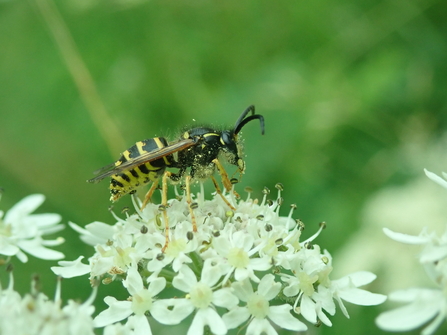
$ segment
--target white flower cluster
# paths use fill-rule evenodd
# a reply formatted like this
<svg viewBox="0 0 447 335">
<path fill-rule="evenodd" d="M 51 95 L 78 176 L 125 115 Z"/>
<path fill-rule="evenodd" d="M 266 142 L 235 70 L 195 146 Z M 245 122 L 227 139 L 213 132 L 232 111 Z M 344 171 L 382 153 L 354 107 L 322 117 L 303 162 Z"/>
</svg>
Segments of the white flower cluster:
<svg viewBox="0 0 447 335">
<path fill-rule="evenodd" d="M 53 301 L 47 298 L 43 293 L 39 292 L 34 288 L 32 294 L 27 294 L 22 298 L 13 288 L 13 277 L 11 271 L 10 276 L 10 282 L 8 288 L 4 289 L 0 286 L 0 334 L 59 335 L 57 334 L 77 335 L 81 334 L 86 335 L 94 334 L 92 315 L 94 311 L 92 304 L 96 293 L 96 288 L 88 300 L 82 304 L 69 300 L 67 306 L 61 307 L 60 288 L 60 281 L 58 281 L 55 300 Z M 33 288 L 37 285 L 35 280 L 33 284 Z"/>
<path fill-rule="evenodd" d="M 35 194 L 26 197 L 15 205 L 4 215 L 4 212 L 0 210 L 0 254 L 10 257 L 15 255 L 21 262 L 27 262 L 28 258 L 25 252 L 29 253 L 35 257 L 47 260 L 56 260 L 64 258 L 64 255 L 60 252 L 47 248 L 52 246 L 61 245 L 64 241 L 61 237 L 55 240 L 44 240 L 42 236 L 54 233 L 64 229 L 64 225 L 58 224 L 61 219 L 60 215 L 51 213 L 37 214 L 31 214 L 44 202 L 45 198 L 42 194 Z"/>
<path fill-rule="evenodd" d="M 423 335 L 433 334 L 440 325 L 447 318 L 447 230 L 443 235 L 439 236 L 434 232 L 429 232 L 425 229 L 417 236 L 394 232 L 385 227 L 384 232 L 387 236 L 396 241 L 407 244 L 422 246 L 422 250 L 418 255 L 419 261 L 434 284 L 436 288 L 412 288 L 396 291 L 389 295 L 390 300 L 408 304 L 399 308 L 380 314 L 376 321 L 377 325 L 381 328 L 388 331 L 408 331 L 420 327 L 430 321 L 431 321 L 422 331 Z M 447 181 L 433 173 L 425 170 L 426 175 L 434 181 L 445 188 L 447 188 Z M 447 173 L 443 176 L 447 179 Z"/>
<path fill-rule="evenodd" d="M 187 202 L 184 198 L 170 200 L 169 205 L 165 210 L 169 219 L 169 243 L 165 249 L 165 224 L 159 206 L 150 203 L 143 211 L 139 211 L 140 204 L 134 203 L 137 214 L 127 215 L 125 219 L 116 218 L 117 222 L 112 226 L 99 222 L 93 222 L 84 229 L 72 223 L 70 225 L 80 233 L 83 241 L 94 246 L 96 252 L 89 260 L 89 265 L 81 264 L 81 256 L 77 261 L 60 263 L 61 267 L 52 268 L 57 274 L 67 277 L 90 273 L 91 280 L 101 279 L 104 284 L 120 279 L 129 296 L 128 300 L 120 301 L 111 296 L 104 298 L 108 308 L 100 313 L 94 320 L 95 327 L 105 327 L 112 334 L 120 332 L 124 334 L 152 334 L 148 316 L 165 325 L 176 325 L 193 315 L 187 335 L 202 335 L 206 326 L 214 334 L 226 334 L 229 329 L 240 327 L 248 334 L 277 334 L 275 327 L 303 332 L 307 327 L 300 318 L 314 324 L 332 325 L 327 315 L 334 315 L 337 301 L 343 313 L 348 317 L 343 301 L 361 305 L 374 305 L 382 303 L 387 297 L 357 288 L 375 280 L 375 275 L 368 272 L 358 272 L 337 280 L 331 280 L 332 260 L 330 254 L 312 242 L 323 229 L 323 224 L 316 234 L 304 241 L 299 241 L 304 224 L 292 218 L 294 206 L 287 217 L 278 216 L 282 200 L 280 193 L 275 201 L 267 201 L 267 191 L 262 201 L 249 198 L 237 201 L 231 193 L 225 197 L 237 209 L 232 212 L 218 194 L 210 201 L 203 199 L 203 189 L 194 200 L 193 210 L 198 228 L 194 231 Z M 115 324 L 127 319 L 127 324 Z"/>
</svg>

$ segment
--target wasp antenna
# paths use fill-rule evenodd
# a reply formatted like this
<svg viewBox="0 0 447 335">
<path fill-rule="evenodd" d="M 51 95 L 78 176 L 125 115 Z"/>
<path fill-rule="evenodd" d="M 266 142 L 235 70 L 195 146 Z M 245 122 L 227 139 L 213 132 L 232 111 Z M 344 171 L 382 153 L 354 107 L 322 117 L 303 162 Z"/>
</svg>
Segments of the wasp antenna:
<svg viewBox="0 0 447 335">
<path fill-rule="evenodd" d="M 238 128 L 240 124 L 247 115 L 248 113 L 252 112 L 252 115 L 254 115 L 255 111 L 255 106 L 253 105 L 249 105 L 251 106 L 247 107 L 238 119 L 235 125 L 234 129 L 236 129 Z"/>
<path fill-rule="evenodd" d="M 244 118 L 248 113 L 251 109 L 252 110 L 254 114 L 254 106 L 252 105 L 246 109 L 239 119 L 234 129 L 234 134 L 238 134 L 245 125 L 250 121 L 258 119 L 260 122 L 261 132 L 263 136 L 265 131 L 264 124 L 264 118 L 263 116 L 258 114 L 256 115 L 252 115 L 244 119 Z"/>
</svg>

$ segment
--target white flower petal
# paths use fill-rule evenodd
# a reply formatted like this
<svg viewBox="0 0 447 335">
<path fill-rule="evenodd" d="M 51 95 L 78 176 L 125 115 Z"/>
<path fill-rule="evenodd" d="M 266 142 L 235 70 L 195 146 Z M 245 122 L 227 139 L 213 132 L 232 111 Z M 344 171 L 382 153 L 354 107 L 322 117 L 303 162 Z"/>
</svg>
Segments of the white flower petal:
<svg viewBox="0 0 447 335">
<path fill-rule="evenodd" d="M 110 324 L 120 321 L 126 318 L 132 314 L 131 305 L 131 301 L 118 301 L 113 297 L 108 296 L 104 300 L 109 306 L 109 308 L 103 311 L 98 315 L 97 315 L 93 321 L 95 328 L 99 327 L 103 327 Z"/>
<path fill-rule="evenodd" d="M 249 316 L 250 318 L 250 313 L 246 307 L 244 307 L 237 306 L 233 308 L 222 317 L 227 327 L 227 328 L 232 329 L 237 327 L 241 324 L 248 320 Z"/>
<path fill-rule="evenodd" d="M 383 228 L 383 232 L 390 238 L 394 240 L 402 243 L 411 244 L 415 244 L 415 245 L 419 244 L 423 244 L 427 243 L 430 239 L 428 237 L 424 236 L 416 236 L 395 232 L 394 232 L 387 228 Z"/>
<path fill-rule="evenodd" d="M 203 335 L 204 326 L 207 325 L 210 327 L 211 333 L 218 335 L 224 335 L 228 332 L 225 324 L 220 316 L 214 309 L 210 308 L 202 309 L 197 310 L 196 314 L 188 330 L 187 335 Z"/>
<path fill-rule="evenodd" d="M 216 250 L 219 254 L 223 255 L 227 255 L 228 254 L 231 247 L 232 247 L 230 242 L 226 236 L 220 236 L 216 238 L 213 241 L 214 250 Z"/>
<path fill-rule="evenodd" d="M 342 312 L 344 314 L 346 318 L 350 318 L 349 314 L 342 300 L 338 295 L 334 295 L 335 300 L 337 301 Z"/>
<path fill-rule="evenodd" d="M 287 286 L 284 287 L 283 292 L 286 296 L 291 297 L 296 296 L 299 292 L 299 282 L 295 276 L 291 276 L 286 274 L 282 276 L 282 280 Z"/>
<path fill-rule="evenodd" d="M 150 291 L 151 296 L 155 296 L 161 292 L 166 286 L 166 279 L 163 277 L 159 277 L 150 281 L 148 289 L 149 293 Z"/>
<path fill-rule="evenodd" d="M 434 317 L 439 311 L 439 305 L 430 303 L 422 304 L 416 302 L 405 306 L 389 311 L 380 314 L 376 320 L 377 325 L 384 330 L 389 331 L 408 331 L 420 327 Z"/>
<path fill-rule="evenodd" d="M 192 263 L 192 261 L 186 254 L 182 253 L 181 253 L 173 260 L 172 265 L 172 267 L 174 271 L 174 272 L 178 272 L 182 265 Z"/>
<path fill-rule="evenodd" d="M 81 234 L 87 234 L 88 232 L 87 230 L 74 223 L 70 221 L 68 223 L 71 228 L 77 232 Z"/>
<path fill-rule="evenodd" d="M 173 282 L 173 286 L 178 289 L 184 292 L 189 292 L 193 286 L 197 284 L 197 279 L 194 273 L 188 266 L 184 265 L 183 265 L 179 271 L 179 273 L 174 277 Z"/>
<path fill-rule="evenodd" d="M 315 302 L 310 299 L 307 295 L 302 295 L 300 306 L 300 311 L 304 318 L 308 321 L 314 324 L 318 321 L 317 320 L 316 306 Z"/>
<path fill-rule="evenodd" d="M 232 236 L 232 243 L 233 245 L 241 248 L 245 251 L 247 252 L 252 248 L 254 240 L 253 236 L 248 234 L 243 231 L 236 231 Z"/>
<path fill-rule="evenodd" d="M 7 238 L 6 237 L 0 236 L 0 254 L 7 256 L 12 256 L 18 253 L 20 249 Z"/>
<path fill-rule="evenodd" d="M 433 181 L 445 188 L 447 188 L 447 181 L 437 175 L 436 174 L 425 169 L 424 170 L 424 171 L 428 178 L 429 178 Z"/>
<path fill-rule="evenodd" d="M 236 296 L 232 294 L 232 292 L 230 288 L 223 288 L 214 292 L 213 293 L 213 299 L 212 301 L 214 305 L 227 308 L 228 309 L 230 309 L 234 307 L 238 304 L 239 300 Z"/>
<path fill-rule="evenodd" d="M 292 315 L 290 311 L 293 307 L 288 304 L 277 306 L 271 306 L 269 312 L 268 316 L 274 323 L 283 328 L 290 330 L 299 331 L 303 331 L 307 330 L 307 326 Z"/>
<path fill-rule="evenodd" d="M 188 299 L 162 299 L 154 302 L 151 311 L 151 315 L 159 322 L 166 325 L 174 325 L 178 324 L 182 321 L 194 311 L 194 307 Z"/>
<path fill-rule="evenodd" d="M 250 265 L 254 270 L 259 271 L 265 271 L 269 270 L 272 266 L 271 258 L 267 257 L 262 257 L 264 258 L 254 258 L 250 259 Z"/>
<path fill-rule="evenodd" d="M 324 287 L 323 285 L 319 285 L 318 287 L 318 291 L 314 293 L 313 297 L 321 306 L 321 308 L 328 312 L 330 315 L 334 315 L 336 311 L 336 306 L 334 302 L 333 297 L 332 291 L 328 288 Z"/>
<path fill-rule="evenodd" d="M 111 239 L 115 231 L 114 230 L 113 226 L 110 225 L 102 222 L 96 221 L 93 222 L 85 226 L 86 230 L 93 235 L 103 239 L 104 240 Z"/>
<path fill-rule="evenodd" d="M 244 268 L 236 268 L 234 272 L 234 277 L 236 281 L 242 281 L 248 278 L 249 278 L 250 272 L 248 269 Z"/>
<path fill-rule="evenodd" d="M 429 335 L 433 334 L 440 325 L 445 319 L 445 313 L 439 313 L 430 324 L 426 327 L 425 327 L 421 333 L 421 335 Z"/>
<path fill-rule="evenodd" d="M 127 276 L 123 283 L 131 295 L 133 295 L 144 289 L 143 281 L 140 274 L 136 268 L 134 267 L 130 267 L 127 272 Z"/>
<path fill-rule="evenodd" d="M 247 278 L 246 280 L 239 282 L 234 282 L 232 285 L 233 290 L 235 295 L 242 301 L 247 302 L 250 298 L 253 293 L 253 288 L 249 280 Z"/>
<path fill-rule="evenodd" d="M 281 284 L 274 281 L 274 276 L 271 274 L 266 274 L 261 280 L 261 281 L 258 286 L 258 293 L 260 294 L 268 300 L 271 300 L 277 296 L 281 289 Z"/>
<path fill-rule="evenodd" d="M 428 244 L 424 249 L 421 254 L 419 259 L 421 263 L 429 263 L 438 261 L 446 257 L 447 257 L 447 245 L 438 245 Z"/>
<path fill-rule="evenodd" d="M 26 252 L 38 258 L 46 260 L 56 260 L 61 259 L 65 257 L 63 253 L 50 249 L 46 248 L 41 245 L 41 238 L 36 238 L 32 240 L 22 240 L 17 243 L 20 248 Z"/>
<path fill-rule="evenodd" d="M 28 260 L 28 258 L 25 253 L 20 250 L 19 251 L 15 256 L 23 263 L 26 263 Z"/>
<path fill-rule="evenodd" d="M 152 335 L 152 333 L 150 325 L 148 320 L 146 316 L 144 314 L 142 315 L 136 315 L 132 316 L 132 322 L 134 329 L 134 335 Z"/>
<path fill-rule="evenodd" d="M 261 334 L 270 335 L 276 335 L 278 334 L 274 327 L 265 319 L 258 319 L 254 318 L 250 323 L 247 328 L 247 330 L 246 335 L 257 335 Z"/>
<path fill-rule="evenodd" d="M 65 241 L 65 239 L 61 237 L 56 238 L 58 239 L 50 240 L 46 240 L 40 239 L 40 241 L 41 245 L 45 246 L 49 247 L 48 246 L 52 247 L 53 246 L 57 246 L 63 244 Z"/>
<path fill-rule="evenodd" d="M 134 335 L 129 323 L 127 323 L 124 325 L 120 323 L 114 323 L 116 324 L 106 326 L 103 331 L 103 335 Z"/>
<path fill-rule="evenodd" d="M 322 309 L 318 309 L 317 312 L 318 317 L 321 322 L 327 326 L 330 327 L 332 326 L 332 322 L 330 320 L 325 314 Z"/>
<path fill-rule="evenodd" d="M 55 274 L 64 278 L 70 278 L 86 274 L 90 272 L 90 265 L 84 264 L 80 261 L 85 257 L 80 255 L 76 260 L 72 261 L 60 261 L 57 263 L 61 266 L 54 266 L 50 268 Z"/>
<path fill-rule="evenodd" d="M 53 226 L 60 222 L 62 218 L 59 214 L 51 213 L 41 213 L 43 214 L 38 214 L 28 215 L 27 217 L 23 218 L 25 224 L 34 225 L 38 226 L 40 228 L 49 229 L 45 231 L 47 234 L 62 230 L 64 227 L 64 225 L 58 225 L 55 227 L 51 227 Z"/>
<path fill-rule="evenodd" d="M 333 280 L 332 283 L 340 288 L 340 289 L 348 287 L 358 287 L 366 285 L 370 283 L 375 280 L 377 276 L 374 274 L 370 272 L 364 271 L 359 271 L 345 276 L 337 280 Z"/>
<path fill-rule="evenodd" d="M 102 257 L 98 255 L 97 255 L 89 259 L 91 267 L 91 277 L 97 277 L 102 275 L 109 271 L 113 266 L 114 268 L 114 262 L 113 257 Z"/>
<path fill-rule="evenodd" d="M 353 289 L 339 291 L 339 296 L 344 300 L 357 305 L 368 306 L 377 305 L 383 303 L 387 298 L 387 296 L 370 292 L 362 289 L 353 288 Z"/>
<path fill-rule="evenodd" d="M 114 233 L 114 229 L 113 226 L 101 222 L 95 221 L 85 226 L 85 229 L 76 224 L 72 222 L 68 223 L 71 228 L 76 231 L 80 234 L 80 239 L 86 244 L 94 246 L 100 244 L 105 244 L 110 239 L 111 241 Z"/>
<path fill-rule="evenodd" d="M 40 206 L 45 200 L 45 196 L 41 194 L 34 194 L 26 197 L 21 200 L 10 209 L 6 214 L 4 218 L 4 222 L 9 223 L 21 220 L 21 218 L 25 217 L 30 214 Z"/>
<path fill-rule="evenodd" d="M 222 276 L 223 275 L 221 265 L 218 263 L 211 259 L 206 259 L 203 265 L 202 273 L 201 278 L 201 282 L 208 285 L 209 286 L 214 286 Z"/>
<path fill-rule="evenodd" d="M 438 290 L 434 290 L 421 288 L 410 288 L 408 289 L 398 290 L 393 292 L 389 294 L 389 300 L 391 301 L 402 302 L 411 302 L 419 298 L 420 297 L 428 297 L 425 299 L 433 299 L 432 294 L 435 298 L 439 293 L 440 292 Z"/>
</svg>

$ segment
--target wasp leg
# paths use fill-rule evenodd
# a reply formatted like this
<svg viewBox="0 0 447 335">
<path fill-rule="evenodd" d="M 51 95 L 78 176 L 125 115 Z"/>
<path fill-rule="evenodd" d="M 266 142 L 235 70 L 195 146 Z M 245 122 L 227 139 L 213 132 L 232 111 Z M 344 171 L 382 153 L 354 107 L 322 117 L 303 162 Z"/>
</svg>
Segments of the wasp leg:
<svg viewBox="0 0 447 335">
<path fill-rule="evenodd" d="M 225 188 L 228 192 L 231 191 L 232 185 L 229 178 L 227 173 L 222 165 L 218 159 L 217 158 L 212 161 L 216 166 L 221 177 L 223 184 Z"/>
<path fill-rule="evenodd" d="M 190 189 L 191 176 L 187 175 L 185 179 L 186 193 L 186 199 L 188 206 L 191 218 L 191 220 L 193 228 L 193 232 L 197 232 L 197 225 L 195 215 L 193 211 L 196 207 L 197 209 L 197 203 L 193 203 L 192 201 Z"/>
<path fill-rule="evenodd" d="M 172 173 L 168 171 L 167 171 L 163 173 L 162 184 L 162 202 L 160 208 L 161 211 L 162 209 L 163 216 L 165 223 L 165 244 L 161 250 L 163 254 L 167 248 L 169 244 L 169 229 L 170 231 L 167 210 L 168 206 L 167 199 L 167 194 L 168 188 L 167 179 L 171 177 Z"/>
<path fill-rule="evenodd" d="M 154 183 L 151 186 L 151 187 L 147 193 L 146 192 L 145 198 L 142 205 L 140 210 L 142 211 L 151 200 L 152 196 L 158 185 L 158 179 L 152 182 Z"/>
<path fill-rule="evenodd" d="M 218 172 L 221 176 L 222 182 L 226 190 L 229 192 L 232 190 L 232 183 L 230 180 L 226 171 L 218 159 L 214 159 L 212 162 L 216 165 Z M 220 188 L 218 188 L 217 184 L 214 179 L 213 181 L 215 185 L 217 191 L 217 189 L 219 189 L 218 193 L 223 197 L 222 193 L 220 192 Z M 234 194 L 236 198 L 240 198 L 239 194 L 233 189 L 233 194 Z M 230 206 L 233 210 L 235 208 L 230 205 Z M 224 199 L 227 203 L 226 199 Z"/>
<path fill-rule="evenodd" d="M 216 191 L 221 197 L 226 204 L 231 208 L 231 210 L 235 211 L 236 210 L 234 206 L 230 204 L 230 202 L 226 199 L 222 193 L 222 192 L 214 176 L 211 175 L 211 178 L 215 187 Z"/>
</svg>

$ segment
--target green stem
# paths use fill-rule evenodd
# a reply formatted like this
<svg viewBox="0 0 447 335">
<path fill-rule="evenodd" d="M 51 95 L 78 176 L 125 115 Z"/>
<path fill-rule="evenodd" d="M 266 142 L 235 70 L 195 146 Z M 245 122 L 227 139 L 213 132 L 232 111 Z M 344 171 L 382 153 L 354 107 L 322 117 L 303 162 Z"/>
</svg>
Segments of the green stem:
<svg viewBox="0 0 447 335">
<path fill-rule="evenodd" d="M 187 255 L 191 258 L 192 262 L 190 265 L 190 266 L 192 270 L 198 278 L 201 278 L 201 274 L 203 266 L 203 259 L 195 252 L 193 252 Z"/>
</svg>

